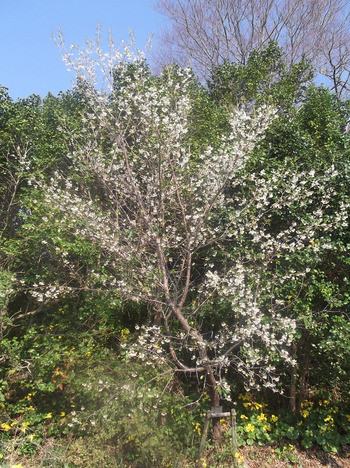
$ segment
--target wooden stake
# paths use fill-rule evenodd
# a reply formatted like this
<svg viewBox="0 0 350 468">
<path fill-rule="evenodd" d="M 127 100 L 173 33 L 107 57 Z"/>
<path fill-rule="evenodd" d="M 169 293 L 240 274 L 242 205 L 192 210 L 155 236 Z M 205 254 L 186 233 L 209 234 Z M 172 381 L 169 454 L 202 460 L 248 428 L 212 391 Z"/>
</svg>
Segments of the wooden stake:
<svg viewBox="0 0 350 468">
<path fill-rule="evenodd" d="M 231 409 L 231 416 L 232 436 L 232 441 L 234 456 L 234 467 L 238 466 L 237 465 L 237 460 L 236 456 L 237 450 L 237 440 L 236 421 L 236 413 L 234 409 Z"/>
<path fill-rule="evenodd" d="M 202 435 L 199 451 L 199 466 L 202 466 L 202 463 L 201 458 L 203 458 L 204 451 L 205 447 L 206 439 L 208 431 L 210 419 L 211 411 L 209 410 L 208 412 L 207 410 L 205 422 Z"/>
<path fill-rule="evenodd" d="M 236 413 L 234 409 L 231 410 L 231 412 L 222 412 L 222 407 L 216 407 L 208 410 L 205 417 L 205 421 L 202 436 L 199 450 L 199 454 L 198 467 L 202 468 L 203 464 L 203 458 L 205 449 L 205 445 L 208 431 L 210 422 L 211 419 L 218 418 L 229 418 L 231 415 L 232 435 L 232 441 L 234 457 L 234 467 L 238 466 L 237 465 L 236 452 L 237 454 L 237 442 L 236 419 Z"/>
</svg>

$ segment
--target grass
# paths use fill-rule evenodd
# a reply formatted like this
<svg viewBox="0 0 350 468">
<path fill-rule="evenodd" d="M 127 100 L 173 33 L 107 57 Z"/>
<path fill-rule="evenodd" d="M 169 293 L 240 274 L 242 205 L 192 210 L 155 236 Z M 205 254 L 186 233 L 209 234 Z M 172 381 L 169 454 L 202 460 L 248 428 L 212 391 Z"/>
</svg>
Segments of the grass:
<svg viewBox="0 0 350 468">
<path fill-rule="evenodd" d="M 126 462 L 122 456 L 112 457 L 113 447 L 106 446 L 102 454 L 101 447 L 95 451 L 92 450 L 93 456 L 87 459 L 84 450 L 85 444 L 92 444 L 83 438 L 78 440 L 60 441 L 53 438 L 49 438 L 38 447 L 38 451 L 31 455 L 21 456 L 14 446 L 10 456 L 1 460 L 1 468 L 37 468 L 41 467 L 60 468 L 93 467 L 116 468 L 146 468 L 136 462 Z M 332 454 L 319 450 L 313 449 L 305 450 L 295 446 L 257 446 L 240 447 L 237 467 L 243 468 L 350 468 L 350 447 L 346 447 L 339 454 Z M 224 444 L 218 447 L 213 446 L 207 450 L 201 468 L 226 468 L 233 467 L 234 455 L 230 446 Z M 190 468 L 199 467 L 195 459 L 189 457 L 185 463 L 180 466 L 177 464 L 151 468 Z"/>
</svg>

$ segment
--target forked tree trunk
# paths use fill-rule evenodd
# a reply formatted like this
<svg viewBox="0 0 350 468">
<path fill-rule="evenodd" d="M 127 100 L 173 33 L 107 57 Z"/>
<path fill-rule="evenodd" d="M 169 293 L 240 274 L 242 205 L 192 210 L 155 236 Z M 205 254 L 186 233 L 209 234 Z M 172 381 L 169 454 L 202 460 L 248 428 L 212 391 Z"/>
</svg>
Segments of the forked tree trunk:
<svg viewBox="0 0 350 468">
<path fill-rule="evenodd" d="M 190 334 L 197 342 L 197 347 L 199 356 L 203 363 L 203 367 L 205 368 L 206 376 L 206 385 L 210 398 L 212 407 L 216 407 L 219 406 L 220 400 L 220 395 L 219 395 L 217 382 L 211 365 L 206 363 L 209 361 L 208 356 L 208 349 L 201 333 L 190 325 L 187 320 L 183 315 L 180 307 L 176 308 L 172 303 L 171 307 L 175 315 L 186 332 Z M 213 439 L 219 441 L 222 439 L 222 434 L 220 422 L 220 418 L 213 418 Z"/>
</svg>

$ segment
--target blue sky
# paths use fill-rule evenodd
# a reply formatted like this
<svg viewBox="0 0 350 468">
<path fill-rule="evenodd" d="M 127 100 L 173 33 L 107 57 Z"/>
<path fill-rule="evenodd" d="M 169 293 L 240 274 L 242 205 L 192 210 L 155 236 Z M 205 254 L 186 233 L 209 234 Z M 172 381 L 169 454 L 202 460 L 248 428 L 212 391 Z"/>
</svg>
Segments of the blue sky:
<svg viewBox="0 0 350 468">
<path fill-rule="evenodd" d="M 56 33 L 58 26 L 62 28 L 66 42 L 83 45 L 85 39 L 94 38 L 99 21 L 105 34 L 111 29 L 116 42 L 128 38 L 128 30 L 133 29 L 138 46 L 142 49 L 151 34 L 159 32 L 165 20 L 151 8 L 152 0 L 0 0 L 0 85 L 8 87 L 10 96 L 14 99 L 26 97 L 32 94 L 38 94 L 44 97 L 50 90 L 54 95 L 71 87 L 72 75 L 67 72 L 61 58 L 60 53 L 51 37 L 51 33 Z"/>
</svg>

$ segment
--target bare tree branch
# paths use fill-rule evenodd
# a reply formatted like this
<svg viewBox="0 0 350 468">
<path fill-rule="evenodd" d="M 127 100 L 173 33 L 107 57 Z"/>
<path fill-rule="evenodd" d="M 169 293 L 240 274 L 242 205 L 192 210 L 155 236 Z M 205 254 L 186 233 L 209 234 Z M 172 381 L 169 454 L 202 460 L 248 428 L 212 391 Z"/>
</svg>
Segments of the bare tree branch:
<svg viewBox="0 0 350 468">
<path fill-rule="evenodd" d="M 159 65 L 176 62 L 183 66 L 189 64 L 206 80 L 212 69 L 226 60 L 245 65 L 251 51 L 264 49 L 269 41 L 273 40 L 283 48 L 287 63 L 293 64 L 306 57 L 319 73 L 323 74 L 332 81 L 334 90 L 339 97 L 343 97 L 348 89 L 350 52 L 348 47 L 350 22 L 349 17 L 349 3 L 345 0 L 268 0 L 156 0 L 155 9 L 169 19 L 169 25 L 160 36 L 161 44 L 154 55 L 154 61 Z"/>
</svg>

